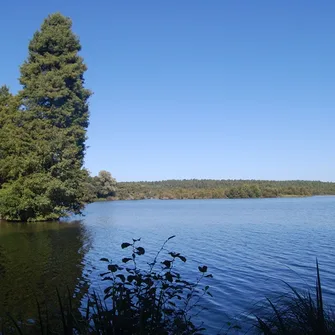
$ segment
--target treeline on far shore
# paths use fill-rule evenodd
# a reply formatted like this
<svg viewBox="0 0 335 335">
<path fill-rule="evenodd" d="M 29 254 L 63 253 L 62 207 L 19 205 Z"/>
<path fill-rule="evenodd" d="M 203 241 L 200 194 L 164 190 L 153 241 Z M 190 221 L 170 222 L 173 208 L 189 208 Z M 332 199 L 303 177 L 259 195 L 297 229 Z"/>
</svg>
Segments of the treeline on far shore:
<svg viewBox="0 0 335 335">
<path fill-rule="evenodd" d="M 335 183 L 331 182 L 311 181 L 283 181 L 249 180 L 203 180 L 194 179 L 190 180 L 171 180 L 150 182 L 146 181 L 140 182 L 117 182 L 115 185 L 115 193 L 100 197 L 98 199 L 119 200 L 158 199 L 219 199 L 226 198 L 230 199 L 239 198 L 264 198 L 287 197 L 302 196 L 325 195 L 335 195 Z"/>
</svg>

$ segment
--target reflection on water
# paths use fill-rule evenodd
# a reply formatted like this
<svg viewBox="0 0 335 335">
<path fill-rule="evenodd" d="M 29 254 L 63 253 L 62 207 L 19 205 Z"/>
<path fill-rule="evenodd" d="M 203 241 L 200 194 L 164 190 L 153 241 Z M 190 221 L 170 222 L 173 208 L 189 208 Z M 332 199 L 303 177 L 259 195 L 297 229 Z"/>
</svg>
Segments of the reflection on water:
<svg viewBox="0 0 335 335">
<path fill-rule="evenodd" d="M 56 293 L 57 287 L 61 295 L 65 295 L 68 287 L 69 291 L 79 300 L 83 292 L 88 288 L 83 275 L 84 257 L 89 247 L 90 240 L 87 231 L 80 222 L 66 223 L 51 222 L 43 223 L 10 223 L 0 222 L 0 318 L 8 312 L 16 318 L 24 319 L 34 319 L 37 314 L 36 298 L 43 307 L 46 302 L 50 308 L 57 306 Z"/>
</svg>

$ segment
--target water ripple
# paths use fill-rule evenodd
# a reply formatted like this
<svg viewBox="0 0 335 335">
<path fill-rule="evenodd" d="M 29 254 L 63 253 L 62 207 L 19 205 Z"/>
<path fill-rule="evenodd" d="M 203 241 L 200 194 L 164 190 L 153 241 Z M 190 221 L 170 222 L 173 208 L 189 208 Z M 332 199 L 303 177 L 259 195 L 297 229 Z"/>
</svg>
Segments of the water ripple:
<svg viewBox="0 0 335 335">
<path fill-rule="evenodd" d="M 220 329 L 228 315 L 232 317 L 245 314 L 256 304 L 267 296 L 288 290 L 285 282 L 302 289 L 313 287 L 315 280 L 315 259 L 319 259 L 325 295 L 330 304 L 334 304 L 334 290 L 332 286 L 335 270 L 335 250 L 333 242 L 335 238 L 335 197 L 316 197 L 297 199 L 225 200 L 144 201 L 130 202 L 117 202 L 93 204 L 89 206 L 89 214 L 85 220 L 86 224 L 94 233 L 95 238 L 94 247 L 87 256 L 94 265 L 97 259 L 110 256 L 116 259 L 121 258 L 124 254 L 119 247 L 121 242 L 129 240 L 133 237 L 141 237 L 150 257 L 154 256 L 155 252 L 168 236 L 177 235 L 169 244 L 169 249 L 183 253 L 189 260 L 179 268 L 187 279 L 193 279 L 197 274 L 197 265 L 206 264 L 214 277 L 210 283 L 213 298 L 206 297 L 208 312 L 204 317 L 208 322 L 209 333 L 215 333 Z M 94 275 L 103 270 L 103 266 L 98 264 L 98 269 L 91 274 L 94 289 L 103 284 L 94 282 Z"/>
</svg>

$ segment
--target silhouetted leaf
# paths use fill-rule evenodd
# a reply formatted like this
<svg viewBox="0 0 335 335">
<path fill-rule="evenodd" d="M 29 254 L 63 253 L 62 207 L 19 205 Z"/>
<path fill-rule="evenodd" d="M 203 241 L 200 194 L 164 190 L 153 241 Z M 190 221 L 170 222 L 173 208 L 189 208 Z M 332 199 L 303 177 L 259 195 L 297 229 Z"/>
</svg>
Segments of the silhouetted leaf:
<svg viewBox="0 0 335 335">
<path fill-rule="evenodd" d="M 186 262 L 186 257 L 180 255 L 176 257 L 178 257 L 178 258 L 184 262 Z"/>
<path fill-rule="evenodd" d="M 203 267 L 199 266 L 198 268 L 201 273 L 206 273 L 208 268 L 206 267 L 208 266 L 201 266 Z"/>
<path fill-rule="evenodd" d="M 108 264 L 108 270 L 110 270 L 112 272 L 116 272 L 118 270 L 118 266 L 114 264 L 110 264 L 109 266 Z"/>
<path fill-rule="evenodd" d="M 105 294 L 109 292 L 112 288 L 112 286 L 108 286 L 110 287 L 105 288 L 104 291 Z"/>
<path fill-rule="evenodd" d="M 147 278 L 143 281 L 150 287 L 154 284 L 152 280 L 150 279 L 152 278 Z"/>
<path fill-rule="evenodd" d="M 129 243 L 124 242 L 124 243 L 121 244 L 121 248 L 123 249 L 128 247 L 132 245 Z"/>
<path fill-rule="evenodd" d="M 127 278 L 128 281 L 131 282 L 135 279 L 135 276 L 131 275 L 128 275 Z"/>
<path fill-rule="evenodd" d="M 120 275 L 116 275 L 116 277 L 120 278 L 122 282 L 125 282 L 125 276 L 122 274 L 118 274 Z"/>
<path fill-rule="evenodd" d="M 166 266 L 168 268 L 172 267 L 171 266 L 171 261 L 166 260 L 161 263 Z"/>
<path fill-rule="evenodd" d="M 213 275 L 211 274 L 209 274 L 204 277 L 208 278 L 213 278 Z"/>
<path fill-rule="evenodd" d="M 101 280 L 103 281 L 107 281 L 108 279 L 110 281 L 114 281 L 114 278 L 113 278 L 109 276 L 105 277 Z"/>
<path fill-rule="evenodd" d="M 143 255 L 145 253 L 145 249 L 141 247 L 136 248 L 137 250 L 137 254 L 139 255 Z"/>
<path fill-rule="evenodd" d="M 127 262 L 132 260 L 132 258 L 123 258 L 122 261 L 123 263 L 127 263 Z"/>
<path fill-rule="evenodd" d="M 170 282 L 173 282 L 173 277 L 171 273 L 169 272 L 168 271 L 165 275 L 166 279 Z"/>
<path fill-rule="evenodd" d="M 105 258 L 101 258 L 100 261 L 110 262 L 109 261 L 109 259 Z"/>
</svg>

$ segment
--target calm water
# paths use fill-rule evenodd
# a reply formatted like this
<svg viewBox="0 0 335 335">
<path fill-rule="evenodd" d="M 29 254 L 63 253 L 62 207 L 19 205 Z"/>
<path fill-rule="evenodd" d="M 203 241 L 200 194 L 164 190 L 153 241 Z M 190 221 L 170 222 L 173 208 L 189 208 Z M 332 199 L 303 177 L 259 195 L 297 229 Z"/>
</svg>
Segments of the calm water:
<svg viewBox="0 0 335 335">
<path fill-rule="evenodd" d="M 188 260 L 181 270 L 185 277 L 191 279 L 197 274 L 197 266 L 205 264 L 214 277 L 209 283 L 214 298 L 208 297 L 205 302 L 208 308 L 204 315 L 209 332 L 214 334 L 225 324 L 226 316 L 241 317 L 253 311 L 254 305 L 265 297 L 286 290 L 283 280 L 298 288 L 306 288 L 315 283 L 315 258 L 319 259 L 326 298 L 330 304 L 335 305 L 335 197 L 314 197 L 306 198 L 227 200 L 180 200 L 162 201 L 156 200 L 105 202 L 95 203 L 87 206 L 86 215 L 80 222 L 56 224 L 40 224 L 16 225 L 0 224 L 0 302 L 0 313 L 10 310 L 33 317 L 32 294 L 45 297 L 47 291 L 66 282 L 72 287 L 100 290 L 104 287 L 98 275 L 105 270 L 106 264 L 98 260 L 105 256 L 117 261 L 128 255 L 120 247 L 121 243 L 140 237 L 149 257 L 154 254 L 168 236 L 177 235 L 168 245 L 168 249 L 182 253 Z"/>
</svg>

